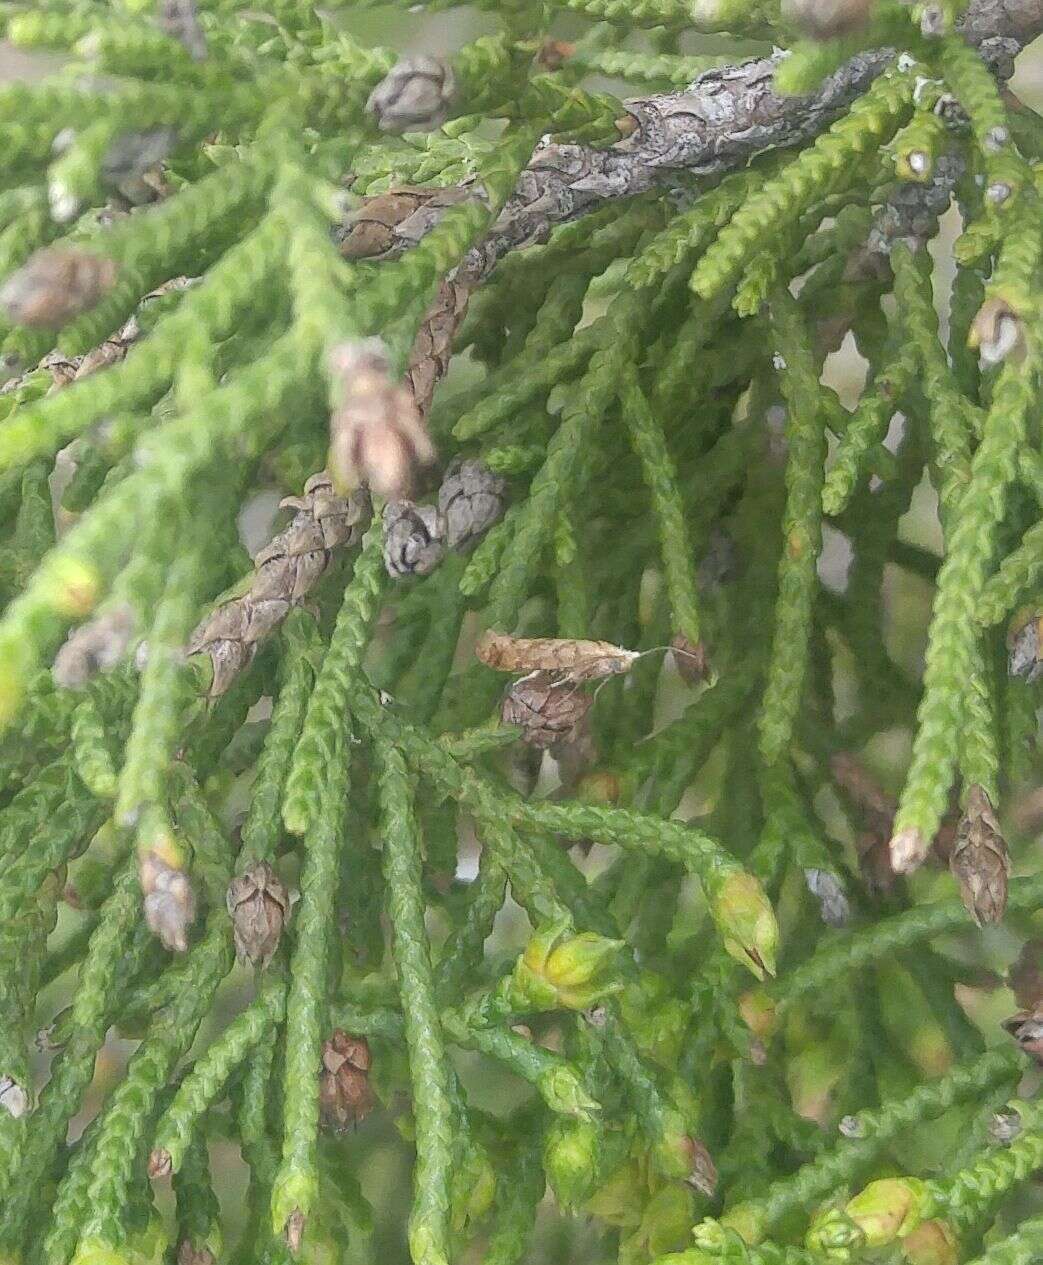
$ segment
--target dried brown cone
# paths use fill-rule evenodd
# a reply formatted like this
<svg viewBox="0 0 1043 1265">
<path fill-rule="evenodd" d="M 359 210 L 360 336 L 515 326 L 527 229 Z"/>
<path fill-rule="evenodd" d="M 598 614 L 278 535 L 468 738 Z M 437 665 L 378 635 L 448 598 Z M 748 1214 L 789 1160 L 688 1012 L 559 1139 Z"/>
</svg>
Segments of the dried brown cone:
<svg viewBox="0 0 1043 1265">
<path fill-rule="evenodd" d="M 447 119 L 455 90 L 455 82 L 451 67 L 438 59 L 422 54 L 402 58 L 373 90 L 365 108 L 375 119 L 381 131 L 393 133 L 435 129 Z"/>
<path fill-rule="evenodd" d="M 55 682 L 63 688 L 78 688 L 83 686 L 98 673 L 111 671 L 123 658 L 134 635 L 134 619 L 132 611 L 128 607 L 116 606 L 103 612 L 72 630 L 55 657 L 52 672 Z"/>
<path fill-rule="evenodd" d="M 188 945 L 187 933 L 195 918 L 196 912 L 195 897 L 190 880 L 184 871 L 170 865 L 153 850 L 143 856 L 140 863 L 140 875 L 146 923 L 166 948 L 179 952 L 186 952 Z"/>
<path fill-rule="evenodd" d="M 115 284 L 118 268 L 113 260 L 78 248 L 65 246 L 39 249 L 22 267 L 9 277 L 0 290 L 0 307 L 11 322 L 25 327 L 53 330 L 60 329 L 77 316 L 93 307 Z"/>
<path fill-rule="evenodd" d="M 350 212 L 334 233 L 342 256 L 351 259 L 365 258 L 383 260 L 397 255 L 414 246 L 439 222 L 448 209 L 465 201 L 482 200 L 480 188 L 462 185 L 439 188 L 400 186 L 383 193 L 364 199 L 358 208 Z"/>
<path fill-rule="evenodd" d="M 152 1180 L 168 1177 L 172 1172 L 172 1160 L 168 1151 L 157 1147 L 150 1152 L 147 1164 L 147 1175 Z"/>
<path fill-rule="evenodd" d="M 959 883 L 964 904 L 979 926 L 1000 921 L 1006 906 L 1010 865 L 1009 853 L 989 797 L 981 786 L 973 784 L 968 794 L 966 810 L 958 828 L 949 863 L 951 871 Z"/>
<path fill-rule="evenodd" d="M 303 496 L 283 499 L 282 506 L 298 510 L 293 519 L 255 558 L 255 570 L 247 592 L 216 607 L 198 626 L 189 642 L 188 654 L 206 654 L 211 660 L 212 676 L 209 692 L 214 697 L 225 692 L 240 671 L 250 663 L 264 637 L 276 628 L 293 608 L 300 605 L 328 567 L 333 550 L 357 543 L 372 516 L 369 494 L 361 488 L 347 497 L 335 493 L 329 476 L 321 471 L 307 479 Z"/>
<path fill-rule="evenodd" d="M 435 506 L 419 506 L 408 500 L 395 500 L 385 504 L 383 515 L 385 565 L 389 575 L 398 578 L 429 575 L 441 562 L 445 554 L 445 521 Z"/>
<path fill-rule="evenodd" d="M 323 1045 L 320 1090 L 320 1107 L 323 1123 L 334 1132 L 343 1132 L 360 1122 L 369 1114 L 374 1104 L 374 1096 L 369 1081 L 371 1054 L 366 1040 L 337 1029 Z"/>
<path fill-rule="evenodd" d="M 503 724 L 522 728 L 522 740 L 531 746 L 546 749 L 576 737 L 580 724 L 593 704 L 593 697 L 583 692 L 576 682 L 551 671 L 536 671 L 514 682 L 507 691 L 501 710 Z"/>
<path fill-rule="evenodd" d="M 1027 616 L 1023 613 L 1019 614 L 1011 624 L 1007 639 L 1008 653 L 1008 674 L 1014 677 L 1019 677 L 1031 683 L 1037 680 L 1043 667 L 1043 656 L 1041 652 L 1040 618 L 1039 611 L 1030 611 Z"/>
<path fill-rule="evenodd" d="M 226 896 L 227 909 L 232 920 L 234 942 L 239 960 L 262 968 L 268 964 L 277 948 L 290 911 L 290 899 L 288 891 L 270 864 L 262 860 L 252 864 L 229 884 Z"/>
<path fill-rule="evenodd" d="M 445 520 L 445 534 L 447 547 L 459 553 L 470 549 L 486 531 L 502 517 L 507 486 L 505 480 L 495 474 L 478 460 L 455 459 L 449 466 L 439 489 L 438 498 L 439 509 Z"/>
<path fill-rule="evenodd" d="M 1036 1007 L 1032 1009 L 1021 1010 L 1003 1022 L 1002 1027 L 1016 1042 L 1021 1049 L 1043 1067 L 1043 1008 Z"/>
<path fill-rule="evenodd" d="M 392 380 L 387 349 L 379 338 L 341 343 L 330 355 L 330 368 L 339 383 L 340 404 L 331 418 L 329 473 L 336 488 L 349 490 L 366 483 L 374 493 L 389 499 L 409 498 L 416 469 L 434 460 L 434 448 L 410 390 Z"/>
</svg>

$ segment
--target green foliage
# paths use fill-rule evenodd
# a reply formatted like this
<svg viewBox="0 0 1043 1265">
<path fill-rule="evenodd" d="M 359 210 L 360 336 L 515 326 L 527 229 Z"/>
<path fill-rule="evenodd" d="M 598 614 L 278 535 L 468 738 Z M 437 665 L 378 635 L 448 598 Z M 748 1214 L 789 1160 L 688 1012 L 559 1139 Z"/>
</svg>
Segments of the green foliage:
<svg viewBox="0 0 1043 1265">
<path fill-rule="evenodd" d="M 1007 88 L 1010 55 L 1043 30 L 1039 4 L 696 0 L 486 0 L 454 16 L 446 57 L 398 56 L 433 28 L 359 0 L 6 0 L 0 20 L 15 47 L 64 57 L 51 76 L 0 90 L 0 1265 L 107 1265 L 476 1260 L 748 1265 L 1025 1265 L 1040 1258 L 1043 1114 L 1022 1077 L 1042 1024 L 1037 708 L 1042 659 L 1043 122 Z M 935 269 L 956 206 L 955 272 Z M 267 544 L 255 526 L 272 492 L 283 498 Z"/>
</svg>

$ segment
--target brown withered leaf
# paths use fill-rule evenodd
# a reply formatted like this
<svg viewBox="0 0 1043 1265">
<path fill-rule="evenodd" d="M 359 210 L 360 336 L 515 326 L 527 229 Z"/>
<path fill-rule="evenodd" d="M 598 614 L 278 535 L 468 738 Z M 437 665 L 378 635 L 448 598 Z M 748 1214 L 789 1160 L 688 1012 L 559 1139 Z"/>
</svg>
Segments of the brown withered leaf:
<svg viewBox="0 0 1043 1265">
<path fill-rule="evenodd" d="M 546 749 L 569 741 L 577 735 L 580 724 L 593 704 L 593 698 L 582 691 L 574 680 L 549 671 L 536 671 L 512 683 L 502 704 L 501 717 L 504 724 L 518 726 L 523 730 L 523 741 L 532 746 Z"/>
<path fill-rule="evenodd" d="M 639 656 L 637 652 L 627 650 L 607 642 L 581 639 L 519 638 L 489 630 L 480 637 L 475 649 L 478 659 L 495 670 L 506 672 L 539 672 L 565 675 L 573 683 L 626 673 Z"/>
<path fill-rule="evenodd" d="M 949 861 L 951 871 L 959 883 L 964 904 L 979 926 L 1000 921 L 1006 906 L 1010 863 L 1007 847 L 987 793 L 978 784 L 970 787 L 965 814 L 960 822 Z"/>
</svg>

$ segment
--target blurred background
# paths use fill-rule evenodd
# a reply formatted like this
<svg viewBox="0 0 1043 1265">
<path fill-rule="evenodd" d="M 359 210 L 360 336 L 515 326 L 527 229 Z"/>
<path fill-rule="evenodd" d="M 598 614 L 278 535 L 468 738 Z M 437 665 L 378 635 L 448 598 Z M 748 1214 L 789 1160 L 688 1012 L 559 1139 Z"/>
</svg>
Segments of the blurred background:
<svg viewBox="0 0 1043 1265">
<path fill-rule="evenodd" d="M 328 1143 L 342 1150 L 344 1168 L 357 1176 L 365 1204 L 358 1205 L 356 1231 L 342 1247 L 341 1260 L 351 1265 L 378 1260 L 384 1265 L 409 1262 L 403 1234 L 410 1193 L 411 1148 L 396 1131 L 393 1113 L 378 1107 L 356 1131 Z M 370 7 L 361 13 L 336 15 L 360 41 L 442 56 L 468 40 L 497 29 L 496 17 L 464 8 L 437 14 Z M 907 573 L 890 567 L 887 640 L 896 661 L 915 672 L 920 670 L 931 600 L 930 588 Z M 597 1224 L 581 1217 L 563 1219 L 545 1205 L 536 1241 L 526 1259 L 531 1262 L 593 1262 L 615 1259 Z M 456 1051 L 454 1055 L 475 1107 L 503 1115 L 523 1101 L 529 1091 L 488 1061 Z M 228 1225 L 244 1215 L 245 1172 L 236 1146 L 218 1139 L 211 1142 L 211 1161 Z M 113 1034 L 100 1059 L 94 1084 L 76 1129 L 88 1122 L 119 1077 L 136 1043 Z M 825 376 L 850 407 L 858 397 L 866 368 L 849 341 L 827 361 Z M 924 482 L 902 527 L 904 538 L 937 550 L 941 544 L 932 489 Z M 221 992 L 215 1011 L 196 1044 L 204 1046 L 252 994 L 253 983 L 247 972 L 238 967 Z M 1043 112 L 1043 40 L 1022 53 L 1011 87 L 1025 101 Z M 0 81 L 37 79 L 60 67 L 60 59 L 27 55 L 0 41 Z M 943 329 L 952 270 L 951 243 L 960 226 L 953 210 L 932 248 L 936 262 L 936 293 Z M 991 989 L 962 999 L 972 1016 L 998 1039 L 998 1021 L 1014 1008 L 1007 989 Z M 253 551 L 268 538 L 282 490 L 258 497 L 244 518 L 244 539 Z M 819 571 L 826 585 L 842 589 L 849 555 L 843 537 L 828 529 Z M 764 51 L 765 46 L 714 36 L 686 36 L 682 51 L 693 54 L 726 54 L 730 57 Z M 909 734 L 889 735 L 874 754 L 877 770 L 893 786 L 907 759 Z M 987 967 L 1002 972 L 1017 954 L 1019 941 L 998 927 L 984 938 Z M 528 926 L 518 908 L 508 905 L 497 922 L 496 948 L 502 951 L 522 945 Z M 42 1023 L 66 1006 L 72 985 L 68 978 L 58 981 L 41 1000 Z M 563 14 L 550 33 L 558 39 L 574 39 L 590 28 L 589 22 Z M 592 77 L 584 85 L 628 97 L 645 90 L 615 79 Z M 474 841 L 462 841 L 460 878 L 473 876 Z M 1011 810 L 1043 822 L 1038 799 L 1030 796 Z M 375 1071 L 401 1056 L 373 1041 Z M 57 944 L 78 924 L 78 914 L 66 910 L 54 939 Z M 709 807 L 695 793 L 682 807 L 683 816 L 698 815 Z M 593 873 L 606 862 L 596 846 L 588 858 L 576 860 Z M 662 703 L 664 719 L 682 703 L 670 697 L 668 673 Z M 466 364 L 456 367 L 446 389 L 451 390 L 470 375 Z M 49 1055 L 38 1055 L 37 1084 L 46 1080 Z M 628 41 L 635 50 L 650 46 L 640 32 Z M 256 4 L 256 20 L 264 20 L 264 3 Z M 943 1135 L 932 1142 L 941 1149 L 949 1144 Z M 892 438 L 901 434 L 898 420 Z"/>
</svg>

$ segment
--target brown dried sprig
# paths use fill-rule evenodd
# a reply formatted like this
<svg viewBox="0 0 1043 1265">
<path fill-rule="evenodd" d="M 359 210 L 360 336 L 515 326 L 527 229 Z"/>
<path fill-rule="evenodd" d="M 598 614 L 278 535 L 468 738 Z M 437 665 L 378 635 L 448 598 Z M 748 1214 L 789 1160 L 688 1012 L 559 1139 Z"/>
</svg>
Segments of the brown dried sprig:
<svg viewBox="0 0 1043 1265">
<path fill-rule="evenodd" d="M 303 496 L 285 498 L 280 505 L 298 510 L 291 522 L 255 557 L 255 569 L 246 592 L 219 605 L 200 623 L 189 642 L 189 654 L 206 654 L 211 660 L 212 676 L 209 693 L 213 696 L 224 694 L 238 673 L 251 661 L 263 639 L 274 630 L 294 607 L 301 605 L 328 566 L 333 549 L 358 542 L 373 512 L 368 492 L 361 488 L 347 497 L 336 494 L 328 474 L 320 472 L 307 479 Z"/>
<path fill-rule="evenodd" d="M 1006 907 L 1010 866 L 1008 849 L 988 795 L 980 785 L 973 785 L 968 794 L 966 811 L 959 825 L 950 858 L 950 868 L 959 883 L 964 904 L 979 926 L 999 921 Z"/>
</svg>

